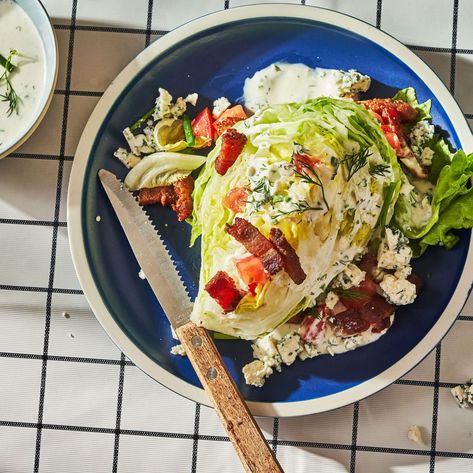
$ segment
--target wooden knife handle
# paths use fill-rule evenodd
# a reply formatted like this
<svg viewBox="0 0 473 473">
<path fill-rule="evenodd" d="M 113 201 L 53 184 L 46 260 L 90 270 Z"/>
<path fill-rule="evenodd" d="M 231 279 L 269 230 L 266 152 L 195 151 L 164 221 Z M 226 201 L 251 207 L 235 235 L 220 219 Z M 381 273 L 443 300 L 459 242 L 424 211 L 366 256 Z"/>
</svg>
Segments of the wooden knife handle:
<svg viewBox="0 0 473 473">
<path fill-rule="evenodd" d="M 199 327 L 192 322 L 189 322 L 175 330 L 186 351 L 189 358 L 203 386 L 210 398 L 246 471 L 250 473 L 272 473 L 276 472 L 283 473 L 282 469 L 265 439 L 225 366 L 222 359 L 206 329 Z"/>
</svg>

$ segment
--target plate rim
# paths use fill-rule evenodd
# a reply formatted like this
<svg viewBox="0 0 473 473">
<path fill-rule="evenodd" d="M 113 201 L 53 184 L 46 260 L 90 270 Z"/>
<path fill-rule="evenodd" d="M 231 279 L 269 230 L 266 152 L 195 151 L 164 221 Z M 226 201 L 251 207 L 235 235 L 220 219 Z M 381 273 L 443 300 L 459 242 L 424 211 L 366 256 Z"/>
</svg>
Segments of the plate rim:
<svg viewBox="0 0 473 473">
<path fill-rule="evenodd" d="M 394 55 L 415 72 L 436 96 L 441 105 L 448 114 L 463 149 L 467 148 L 473 150 L 473 137 L 468 124 L 459 106 L 446 87 L 427 64 L 399 41 L 388 34 L 363 21 L 342 13 L 318 7 L 273 3 L 238 7 L 209 14 L 186 23 L 157 40 L 144 50 L 121 71 L 104 93 L 90 117 L 80 139 L 74 158 L 69 184 L 67 203 L 67 217 L 69 232 L 69 242 L 74 266 L 85 296 L 97 319 L 109 336 L 120 349 L 137 367 L 169 389 L 191 400 L 211 407 L 209 400 L 203 389 L 193 385 L 164 369 L 138 348 L 122 330 L 109 312 L 94 281 L 86 256 L 82 223 L 82 197 L 85 173 L 89 157 L 98 131 L 110 109 L 131 80 L 157 56 L 189 36 L 219 25 L 252 19 L 286 17 L 326 23 L 363 36 Z M 447 333 L 460 313 L 472 289 L 473 273 L 468 275 L 464 268 L 473 263 L 473 239 L 471 235 L 465 264 L 455 291 L 436 323 L 415 347 L 389 368 L 372 378 L 344 391 L 320 398 L 301 401 L 273 402 L 247 401 L 253 415 L 264 416 L 291 417 L 319 413 L 343 407 L 365 398 L 388 386 L 411 370 L 429 354 Z"/>
</svg>

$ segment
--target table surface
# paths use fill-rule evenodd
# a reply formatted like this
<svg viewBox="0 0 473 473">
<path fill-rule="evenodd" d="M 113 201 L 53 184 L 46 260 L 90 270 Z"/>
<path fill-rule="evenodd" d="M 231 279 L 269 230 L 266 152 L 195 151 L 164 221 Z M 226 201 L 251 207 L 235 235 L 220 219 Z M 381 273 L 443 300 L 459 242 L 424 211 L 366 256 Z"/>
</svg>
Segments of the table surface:
<svg viewBox="0 0 473 473">
<path fill-rule="evenodd" d="M 45 472 L 182 472 L 217 473 L 242 471 L 235 454 L 213 410 L 180 397 L 147 377 L 121 354 L 96 321 L 79 286 L 69 253 L 66 217 L 66 193 L 75 149 L 84 125 L 102 93 L 119 71 L 147 45 L 182 23 L 211 12 L 249 3 L 241 0 L 45 0 L 45 5 L 55 26 L 60 52 L 59 78 L 50 110 L 41 126 L 21 149 L 0 162 L 0 471 L 4 473 Z M 262 419 L 258 421 L 286 471 L 384 473 L 473 472 L 473 410 L 459 409 L 449 393 L 451 387 L 473 376 L 473 299 L 469 300 L 460 317 L 442 343 L 417 367 L 394 385 L 363 401 L 329 413 L 290 419 Z M 436 71 L 455 97 L 473 126 L 473 27 L 473 1 L 463 0 L 310 0 L 295 3 L 327 7 L 358 17 L 384 30 L 404 42 Z M 421 425 L 426 443 L 421 447 L 406 438 L 411 424 Z"/>
</svg>

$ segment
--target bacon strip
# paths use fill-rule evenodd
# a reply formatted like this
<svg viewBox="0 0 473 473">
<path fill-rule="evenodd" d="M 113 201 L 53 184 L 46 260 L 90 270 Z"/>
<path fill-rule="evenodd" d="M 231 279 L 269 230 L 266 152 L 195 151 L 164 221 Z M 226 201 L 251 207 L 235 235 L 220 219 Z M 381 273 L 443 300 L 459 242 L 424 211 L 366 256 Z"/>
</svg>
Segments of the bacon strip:
<svg viewBox="0 0 473 473">
<path fill-rule="evenodd" d="M 169 185 L 167 186 L 163 186 L 152 188 L 144 188 L 139 191 L 138 199 L 139 205 L 146 205 L 161 204 L 163 207 L 168 206 L 175 204 L 176 200 L 176 196 L 173 185 Z"/>
<path fill-rule="evenodd" d="M 272 244 L 267 238 L 263 236 L 257 228 L 245 219 L 236 216 L 232 225 L 226 225 L 226 232 L 238 241 L 253 255 L 258 257 L 262 257 L 270 250 L 274 249 Z"/>
<path fill-rule="evenodd" d="M 397 113 L 401 122 L 411 122 L 417 119 L 418 113 L 412 106 L 401 100 L 385 99 L 381 99 L 371 99 L 357 102 L 366 108 L 373 111 L 386 119 L 388 118 L 389 110 L 394 109 Z"/>
<path fill-rule="evenodd" d="M 224 271 L 218 271 L 206 285 L 204 288 L 209 294 L 221 307 L 226 312 L 234 311 L 244 294 L 237 288 L 233 279 Z"/>
<path fill-rule="evenodd" d="M 253 256 L 261 257 L 264 269 L 273 275 L 283 269 L 283 260 L 279 254 L 268 239 L 262 235 L 256 227 L 246 220 L 237 216 L 234 221 L 233 225 L 227 225 L 226 230 L 229 234 L 243 245 Z"/>
<path fill-rule="evenodd" d="M 284 268 L 288 274 L 296 284 L 300 284 L 305 280 L 306 275 L 301 266 L 299 258 L 295 251 L 278 228 L 272 228 L 270 232 L 270 239 L 265 238 L 256 227 L 246 220 L 237 216 L 234 221 L 233 225 L 227 225 L 226 230 L 231 236 L 241 243 L 251 254 L 262 258 L 263 267 L 271 274 L 275 274 Z"/>
<path fill-rule="evenodd" d="M 145 189 L 141 189 L 139 193 L 138 200 L 140 205 L 145 205 L 160 204 L 163 206 L 171 206 L 172 210 L 177 214 L 179 222 L 187 218 L 192 214 L 193 206 L 193 202 L 191 196 L 194 186 L 194 180 L 191 175 L 178 181 L 171 185 Z"/>
<path fill-rule="evenodd" d="M 270 240 L 282 258 L 285 270 L 294 282 L 299 285 L 305 280 L 307 276 L 302 268 L 299 258 L 293 247 L 289 243 L 280 229 L 274 226 L 270 231 Z"/>
<path fill-rule="evenodd" d="M 215 168 L 218 174 L 224 175 L 237 159 L 244 147 L 247 141 L 247 136 L 230 127 L 222 136 L 220 155 L 215 159 Z"/>
</svg>

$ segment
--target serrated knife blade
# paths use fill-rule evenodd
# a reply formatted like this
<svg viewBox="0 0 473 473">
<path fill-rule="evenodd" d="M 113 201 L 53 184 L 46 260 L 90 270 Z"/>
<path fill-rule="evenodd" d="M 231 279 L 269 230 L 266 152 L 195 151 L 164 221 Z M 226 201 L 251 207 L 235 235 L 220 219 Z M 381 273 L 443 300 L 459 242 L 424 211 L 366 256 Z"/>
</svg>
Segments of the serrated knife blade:
<svg viewBox="0 0 473 473">
<path fill-rule="evenodd" d="M 149 218 L 133 196 L 124 186 L 122 182 L 112 173 L 102 168 L 98 174 L 103 187 L 113 207 L 137 260 L 160 304 L 174 329 L 178 328 L 188 322 L 193 306 L 185 287 L 173 261 L 161 237 Z"/>
<path fill-rule="evenodd" d="M 125 233 L 137 260 L 166 315 L 185 349 L 189 359 L 212 402 L 247 473 L 284 473 L 250 412 L 226 367 L 211 337 L 205 328 L 196 325 L 189 319 L 193 306 L 182 281 L 167 249 L 158 232 L 134 197 L 114 174 L 102 168 L 98 174 L 101 182 Z"/>
</svg>

